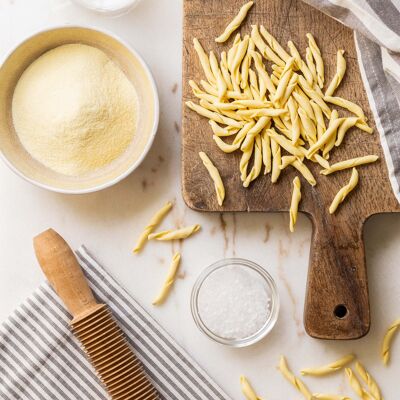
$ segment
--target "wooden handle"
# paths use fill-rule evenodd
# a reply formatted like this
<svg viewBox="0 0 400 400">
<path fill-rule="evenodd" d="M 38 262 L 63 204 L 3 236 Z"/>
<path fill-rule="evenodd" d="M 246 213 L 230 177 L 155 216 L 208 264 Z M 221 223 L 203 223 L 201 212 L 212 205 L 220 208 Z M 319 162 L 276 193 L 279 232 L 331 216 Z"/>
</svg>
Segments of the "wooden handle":
<svg viewBox="0 0 400 400">
<path fill-rule="evenodd" d="M 363 223 L 352 225 L 353 219 L 340 221 L 320 215 L 322 217 L 314 220 L 314 227 L 310 261 L 304 320 L 306 332 L 312 337 L 324 339 L 357 339 L 368 333 L 370 326 L 370 316 L 365 253 L 362 233 Z M 317 225 L 316 221 L 321 221 Z"/>
<path fill-rule="evenodd" d="M 97 305 L 96 301 L 79 264 L 72 250 L 61 236 L 52 229 L 48 229 L 34 238 L 33 242 L 36 256 L 43 271 L 50 283 L 65 305 L 71 314 L 76 318 L 85 314 L 93 310 Z"/>
</svg>

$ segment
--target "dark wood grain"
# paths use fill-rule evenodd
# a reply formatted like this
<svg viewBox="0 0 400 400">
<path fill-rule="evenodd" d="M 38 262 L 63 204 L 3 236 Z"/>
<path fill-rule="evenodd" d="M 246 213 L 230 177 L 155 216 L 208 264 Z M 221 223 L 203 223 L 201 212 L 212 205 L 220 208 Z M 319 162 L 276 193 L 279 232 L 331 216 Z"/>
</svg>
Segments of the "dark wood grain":
<svg viewBox="0 0 400 400">
<path fill-rule="evenodd" d="M 351 172 L 347 170 L 327 176 L 319 175 L 320 166 L 309 165 L 319 184 L 312 188 L 301 176 L 303 196 L 300 210 L 309 216 L 313 224 L 313 232 L 304 320 L 306 331 L 313 337 L 329 339 L 355 339 L 363 336 L 369 331 L 370 319 L 364 246 L 362 234 L 364 222 L 373 214 L 385 212 L 399 212 L 399 207 L 390 187 L 386 166 L 377 131 L 370 135 L 353 128 L 347 135 L 343 145 L 332 153 L 330 162 L 375 153 L 381 157 L 377 163 L 359 168 L 360 184 L 334 215 L 329 215 L 328 208 L 336 192 L 348 181 Z M 182 190 L 186 204 L 193 209 L 200 211 L 251 211 L 268 212 L 287 211 L 290 204 L 292 179 L 299 174 L 289 167 L 282 174 L 277 184 L 271 184 L 269 176 L 262 176 L 247 189 L 243 188 L 238 170 L 240 154 L 224 154 L 216 146 L 207 120 L 183 106 L 182 157 Z M 353 101 L 362 106 L 372 127 L 374 123 L 358 67 L 352 31 L 325 15 L 300 1 L 266 0 L 257 0 L 240 30 L 241 34 L 250 33 L 250 24 L 262 24 L 284 45 L 289 40 L 293 40 L 304 58 L 307 45 L 306 32 L 313 33 L 321 49 L 326 69 L 326 83 L 330 81 L 336 69 L 336 53 L 339 48 L 346 49 L 347 73 L 336 94 Z M 225 45 L 218 45 L 213 41 L 237 12 L 243 1 L 203 0 L 184 0 L 183 65 L 183 101 L 194 100 L 187 80 L 203 80 L 203 74 L 192 45 L 193 38 L 197 37 L 206 50 L 215 50 L 219 53 L 231 45 L 231 40 Z M 219 170 L 226 188 L 226 199 L 222 208 L 218 206 L 210 179 L 198 156 L 198 151 L 206 151 Z M 337 305 L 344 305 L 348 312 L 344 318 L 337 318 L 334 311 Z M 345 114 L 343 110 L 339 110 L 341 115 Z"/>
</svg>

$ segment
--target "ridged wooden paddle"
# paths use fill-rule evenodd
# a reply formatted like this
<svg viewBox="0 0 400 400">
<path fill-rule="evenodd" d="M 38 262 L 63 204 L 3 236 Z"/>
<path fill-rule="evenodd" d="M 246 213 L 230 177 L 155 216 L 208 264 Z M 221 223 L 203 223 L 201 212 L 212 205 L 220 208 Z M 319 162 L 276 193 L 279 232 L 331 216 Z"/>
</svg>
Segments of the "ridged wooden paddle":
<svg viewBox="0 0 400 400">
<path fill-rule="evenodd" d="M 74 333 L 80 341 L 87 356 L 112 399 L 117 400 L 152 400 L 159 399 L 159 395 L 145 373 L 141 364 L 126 341 L 123 333 L 106 305 L 97 303 L 73 252 L 61 236 L 53 230 L 49 229 L 34 238 L 34 247 L 37 258 L 43 271 L 53 288 L 63 301 L 73 318 L 70 324 Z"/>
</svg>

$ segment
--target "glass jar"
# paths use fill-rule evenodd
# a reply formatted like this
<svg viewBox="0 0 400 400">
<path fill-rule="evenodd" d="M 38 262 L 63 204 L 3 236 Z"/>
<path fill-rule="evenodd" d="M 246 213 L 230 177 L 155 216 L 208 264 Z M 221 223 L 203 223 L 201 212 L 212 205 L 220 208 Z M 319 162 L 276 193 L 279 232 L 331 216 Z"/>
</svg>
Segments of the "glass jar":
<svg viewBox="0 0 400 400">
<path fill-rule="evenodd" d="M 191 296 L 191 309 L 192 315 L 196 324 L 201 331 L 211 339 L 222 344 L 234 347 L 244 347 L 256 343 L 267 335 L 274 326 L 277 320 L 279 311 L 279 298 L 274 280 L 268 272 L 260 266 L 248 260 L 236 258 L 232 258 L 219 261 L 206 268 L 200 275 L 194 285 Z M 234 269 L 238 271 L 242 270 L 245 273 L 250 271 L 251 281 L 266 292 L 268 299 L 265 303 L 265 309 L 269 311 L 264 323 L 260 328 L 245 337 L 226 337 L 212 331 L 205 321 L 207 316 L 202 314 L 199 304 L 199 300 L 205 287 L 205 283 L 213 284 L 213 281 L 208 281 L 213 274 L 219 271 L 223 271 L 230 276 L 229 267 L 233 273 Z M 219 296 L 219 301 L 223 301 L 223 290 L 215 294 Z M 251 296 L 251 284 L 248 288 L 249 292 Z"/>
</svg>

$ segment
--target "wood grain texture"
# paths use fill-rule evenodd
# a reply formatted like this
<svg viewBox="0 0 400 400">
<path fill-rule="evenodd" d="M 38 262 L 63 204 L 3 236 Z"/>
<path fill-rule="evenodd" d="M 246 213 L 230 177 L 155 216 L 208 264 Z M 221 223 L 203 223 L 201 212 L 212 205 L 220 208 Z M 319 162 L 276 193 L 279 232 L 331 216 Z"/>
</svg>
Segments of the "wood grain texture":
<svg viewBox="0 0 400 400">
<path fill-rule="evenodd" d="M 341 147 L 332 153 L 330 162 L 370 154 L 377 154 L 381 158 L 378 162 L 358 169 L 360 174 L 360 184 L 333 215 L 329 215 L 328 208 L 337 191 L 349 180 L 351 170 L 343 171 L 327 176 L 319 175 L 319 165 L 311 164 L 310 168 L 319 183 L 313 188 L 301 177 L 303 190 L 300 210 L 309 216 L 313 225 L 313 232 L 304 320 L 306 330 L 312 337 L 328 339 L 358 339 L 369 331 L 370 317 L 364 246 L 362 234 L 364 222 L 373 214 L 385 212 L 399 212 L 399 207 L 390 187 L 386 166 L 377 131 L 370 135 L 353 128 L 347 135 Z M 207 120 L 188 109 L 183 105 L 182 156 L 182 191 L 186 204 L 193 209 L 200 211 L 248 211 L 269 212 L 288 211 L 291 197 L 291 183 L 297 172 L 289 167 L 282 174 L 277 184 L 271 184 L 269 175 L 260 177 L 247 189 L 243 188 L 239 172 L 239 153 L 227 154 L 221 152 L 214 143 L 211 130 Z M 336 53 L 339 48 L 346 49 L 347 71 L 345 77 L 335 94 L 356 102 L 363 107 L 371 125 L 375 127 L 358 67 L 352 31 L 327 16 L 298 0 L 257 0 L 240 30 L 241 34 L 250 33 L 251 24 L 263 24 L 284 46 L 289 39 L 295 43 L 304 59 L 307 45 L 306 32 L 312 32 L 320 47 L 325 62 L 326 86 L 336 71 Z M 193 38 L 197 37 L 207 51 L 216 50 L 218 54 L 232 45 L 232 37 L 224 46 L 213 42 L 245 1 L 201 0 L 184 0 L 183 64 L 183 101 L 195 100 L 187 83 L 190 78 L 198 81 L 204 76 L 192 45 Z M 226 190 L 226 198 L 223 207 L 218 207 L 213 185 L 198 155 L 199 150 L 206 152 L 220 171 Z M 348 312 L 344 318 L 336 318 L 334 311 L 337 305 L 344 305 Z M 347 114 L 343 110 L 338 109 L 341 115 Z"/>
<path fill-rule="evenodd" d="M 145 372 L 141 363 L 132 350 L 119 326 L 106 305 L 98 303 L 94 297 L 86 278 L 72 250 L 62 237 L 52 229 L 48 229 L 34 238 L 34 249 L 40 265 L 46 277 L 69 311 L 74 317 L 70 323 L 74 333 L 78 338 L 87 357 L 94 367 L 98 377 L 113 400 L 160 400 L 159 395 Z"/>
</svg>

